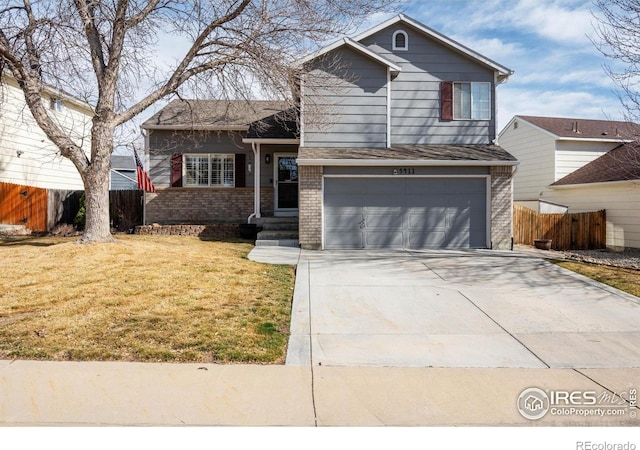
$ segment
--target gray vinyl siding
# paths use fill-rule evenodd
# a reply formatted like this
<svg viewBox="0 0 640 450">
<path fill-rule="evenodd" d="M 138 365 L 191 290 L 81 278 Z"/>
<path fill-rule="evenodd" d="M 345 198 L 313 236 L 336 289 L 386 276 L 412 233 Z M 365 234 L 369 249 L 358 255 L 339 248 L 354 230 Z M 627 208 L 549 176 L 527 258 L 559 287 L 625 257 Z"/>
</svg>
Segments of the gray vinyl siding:
<svg viewBox="0 0 640 450">
<path fill-rule="evenodd" d="M 150 130 L 149 141 L 150 177 L 156 187 L 169 187 L 171 175 L 171 155 L 175 153 L 186 154 L 204 154 L 208 153 L 221 154 L 246 154 L 245 178 L 246 187 L 253 187 L 255 166 L 253 151 L 250 144 L 242 143 L 243 134 L 230 132 L 219 132 L 195 133 L 191 131 Z M 274 175 L 273 153 L 297 153 L 297 145 L 262 145 L 261 150 L 261 186 L 272 186 Z M 266 153 L 271 156 L 271 161 L 266 164 L 265 157 Z M 248 163 L 252 163 L 252 172 L 248 173 Z"/>
<path fill-rule="evenodd" d="M 136 179 L 137 181 L 137 174 L 135 170 L 119 170 L 115 171 L 111 170 L 111 190 L 138 190 Z"/>
<path fill-rule="evenodd" d="M 433 41 L 409 26 L 402 24 L 397 24 L 368 37 L 361 42 L 375 52 L 401 66 L 402 70 L 392 82 L 391 91 L 391 142 L 398 145 L 431 144 L 489 144 L 496 137 L 495 120 L 495 87 L 493 71 L 444 46 Z M 466 82 L 491 82 L 492 119 L 488 121 L 464 120 L 440 121 L 440 85 L 441 81 Z M 400 28 L 408 34 L 408 51 L 392 51 L 392 34 Z"/>
<path fill-rule="evenodd" d="M 254 160 L 251 145 L 242 143 L 242 134 L 226 132 L 204 132 L 161 130 L 149 130 L 149 149 L 150 169 L 149 174 L 156 187 L 169 187 L 171 175 L 171 155 L 175 153 L 186 154 L 204 154 L 208 153 L 225 154 L 234 154 L 243 153 L 247 155 L 247 163 Z M 248 187 L 253 185 L 253 176 L 245 167 L 245 178 Z"/>
<path fill-rule="evenodd" d="M 319 59 L 306 75 L 304 83 L 304 145 L 310 147 L 387 147 L 387 67 L 351 49 L 339 49 L 325 58 Z"/>
</svg>

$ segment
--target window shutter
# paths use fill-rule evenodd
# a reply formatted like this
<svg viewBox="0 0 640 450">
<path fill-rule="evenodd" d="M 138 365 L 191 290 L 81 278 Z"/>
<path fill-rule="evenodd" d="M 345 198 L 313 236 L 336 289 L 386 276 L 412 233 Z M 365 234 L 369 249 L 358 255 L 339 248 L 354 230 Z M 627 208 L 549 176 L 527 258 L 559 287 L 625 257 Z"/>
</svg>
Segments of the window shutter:
<svg viewBox="0 0 640 450">
<path fill-rule="evenodd" d="M 441 106 L 441 120 L 453 120 L 453 82 L 448 81 L 446 82 L 441 82 L 441 90 L 440 94 Z"/>
<path fill-rule="evenodd" d="M 183 183 L 182 182 L 182 169 L 183 159 L 181 153 L 174 153 L 171 157 L 171 174 L 170 179 L 171 187 L 182 187 Z"/>
<path fill-rule="evenodd" d="M 235 154 L 235 187 L 246 187 L 245 174 L 245 168 L 246 154 Z"/>
</svg>

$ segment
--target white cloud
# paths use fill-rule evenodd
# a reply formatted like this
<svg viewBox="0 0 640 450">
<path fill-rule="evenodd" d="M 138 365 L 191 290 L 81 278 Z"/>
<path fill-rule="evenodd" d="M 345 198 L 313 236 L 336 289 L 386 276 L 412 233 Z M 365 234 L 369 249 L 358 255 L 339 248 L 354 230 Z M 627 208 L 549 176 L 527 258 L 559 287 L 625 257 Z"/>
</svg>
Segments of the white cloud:
<svg viewBox="0 0 640 450">
<path fill-rule="evenodd" d="M 507 85 L 498 87 L 498 129 L 504 127 L 514 115 L 534 115 L 556 117 L 567 117 L 601 119 L 624 120 L 623 110 L 616 96 L 606 96 L 584 91 L 542 90 L 533 90 Z"/>
</svg>

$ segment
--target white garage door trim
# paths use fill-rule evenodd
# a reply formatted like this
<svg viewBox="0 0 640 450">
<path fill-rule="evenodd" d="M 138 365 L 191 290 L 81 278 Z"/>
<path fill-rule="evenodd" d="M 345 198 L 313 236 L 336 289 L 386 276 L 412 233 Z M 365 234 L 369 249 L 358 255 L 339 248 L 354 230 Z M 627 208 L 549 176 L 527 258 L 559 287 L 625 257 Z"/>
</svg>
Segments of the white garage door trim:
<svg viewBox="0 0 640 450">
<path fill-rule="evenodd" d="M 485 243 L 486 247 L 490 249 L 491 243 L 491 200 L 492 196 L 491 187 L 491 175 L 412 175 L 408 176 L 396 175 L 374 175 L 358 174 L 354 175 L 344 174 L 322 175 L 321 198 L 322 207 L 321 212 L 322 216 L 321 221 L 321 242 L 322 250 L 325 250 L 325 183 L 327 178 L 369 178 L 408 179 L 416 178 L 445 179 L 484 179 L 486 184 L 486 211 L 485 215 L 486 219 L 485 230 L 486 230 Z"/>
</svg>

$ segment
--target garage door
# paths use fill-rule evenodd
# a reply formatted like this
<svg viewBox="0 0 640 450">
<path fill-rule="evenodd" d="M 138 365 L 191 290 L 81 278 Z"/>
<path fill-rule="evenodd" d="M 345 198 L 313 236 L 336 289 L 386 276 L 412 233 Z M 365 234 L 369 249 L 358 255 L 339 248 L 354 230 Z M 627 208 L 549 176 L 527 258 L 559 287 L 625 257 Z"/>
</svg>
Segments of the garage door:
<svg viewBox="0 0 640 450">
<path fill-rule="evenodd" d="M 324 245 L 326 249 L 393 248 L 423 249 L 436 248 L 483 248 L 487 246 L 486 237 L 487 192 L 486 178 L 336 178 L 326 177 L 324 188 Z"/>
</svg>

